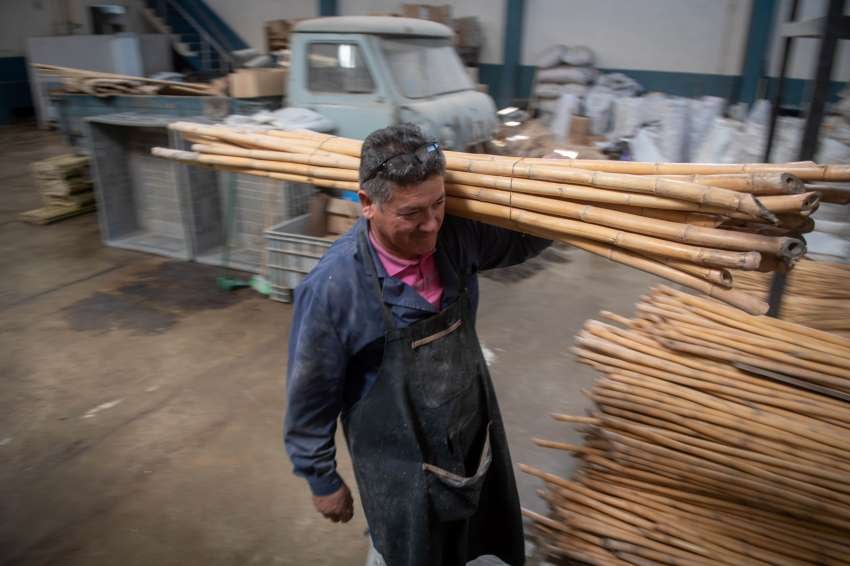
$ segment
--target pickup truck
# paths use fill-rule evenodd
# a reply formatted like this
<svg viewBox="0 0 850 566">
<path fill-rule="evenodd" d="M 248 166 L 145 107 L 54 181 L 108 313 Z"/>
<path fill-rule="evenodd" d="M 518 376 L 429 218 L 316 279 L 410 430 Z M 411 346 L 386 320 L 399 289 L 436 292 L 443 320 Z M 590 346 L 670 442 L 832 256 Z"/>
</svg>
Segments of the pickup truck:
<svg viewBox="0 0 850 566">
<path fill-rule="evenodd" d="M 55 93 L 50 96 L 57 109 L 59 127 L 72 145 L 84 153 L 89 148 L 85 118 L 102 114 L 129 113 L 172 116 L 176 118 L 201 116 L 219 121 L 229 114 L 249 114 L 283 105 L 310 109 L 330 119 L 337 135 L 362 139 L 375 129 L 402 122 L 413 122 L 448 149 L 476 151 L 492 138 L 499 124 L 493 100 L 472 82 L 452 45 L 453 31 L 442 24 L 420 19 L 368 16 L 318 18 L 302 21 L 293 28 L 290 39 L 291 56 L 285 97 L 240 99 L 217 96 L 126 96 L 98 97 L 80 94 Z"/>
<path fill-rule="evenodd" d="M 420 126 L 426 134 L 438 140 L 448 149 L 471 150 L 491 139 L 498 125 L 495 103 L 489 96 L 477 90 L 452 45 L 453 31 L 447 26 L 431 21 L 398 17 L 351 16 L 319 18 L 302 21 L 293 28 L 290 38 L 291 56 L 286 105 L 308 108 L 330 119 L 336 126 L 336 135 L 362 139 L 373 130 L 395 123 L 411 122 Z"/>
</svg>

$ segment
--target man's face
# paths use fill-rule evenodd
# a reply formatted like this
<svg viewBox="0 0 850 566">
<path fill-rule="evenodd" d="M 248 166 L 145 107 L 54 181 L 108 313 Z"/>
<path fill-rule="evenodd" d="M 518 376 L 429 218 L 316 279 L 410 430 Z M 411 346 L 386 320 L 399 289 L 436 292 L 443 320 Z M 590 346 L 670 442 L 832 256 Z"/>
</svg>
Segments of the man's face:
<svg viewBox="0 0 850 566">
<path fill-rule="evenodd" d="M 443 221 L 445 210 L 445 192 L 443 177 L 436 174 L 420 184 L 402 187 L 394 186 L 389 199 L 381 204 L 374 203 L 363 191 L 359 192 L 364 217 L 369 220 L 371 231 L 381 245 L 392 254 L 405 259 L 412 259 L 429 253 L 435 249 L 439 230 Z"/>
</svg>

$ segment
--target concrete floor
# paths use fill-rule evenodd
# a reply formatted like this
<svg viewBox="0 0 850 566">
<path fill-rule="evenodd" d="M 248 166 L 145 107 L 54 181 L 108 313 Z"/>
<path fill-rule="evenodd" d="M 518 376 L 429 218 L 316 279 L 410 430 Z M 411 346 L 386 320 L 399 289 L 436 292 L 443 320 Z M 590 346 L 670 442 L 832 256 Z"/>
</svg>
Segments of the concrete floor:
<svg viewBox="0 0 850 566">
<path fill-rule="evenodd" d="M 330 524 L 313 511 L 306 483 L 292 476 L 281 442 L 286 346 L 292 307 L 262 298 L 248 289 L 226 295 L 214 286 L 220 269 L 102 246 L 93 213 L 44 227 L 19 223 L 17 213 L 40 205 L 28 173 L 29 162 L 67 151 L 57 135 L 16 126 L 0 130 L 2 194 L 0 209 L 0 353 L 0 462 L 0 564 L 130 565 L 243 564 L 361 564 L 368 547 L 362 511 L 347 525 Z M 525 265 L 483 276 L 478 328 L 489 356 L 515 460 L 567 475 L 573 465 L 566 454 L 534 447 L 530 436 L 577 441 L 571 426 L 552 422 L 549 412 L 583 413 L 588 401 L 580 394 L 595 378 L 593 371 L 574 362 L 569 350 L 573 337 L 584 321 L 604 309 L 630 314 L 634 302 L 655 279 L 575 250 L 557 250 Z M 535 510 L 545 509 L 535 494 L 539 481 L 518 474 L 522 503 Z M 345 449 L 340 450 L 341 474 L 353 481 Z"/>
</svg>

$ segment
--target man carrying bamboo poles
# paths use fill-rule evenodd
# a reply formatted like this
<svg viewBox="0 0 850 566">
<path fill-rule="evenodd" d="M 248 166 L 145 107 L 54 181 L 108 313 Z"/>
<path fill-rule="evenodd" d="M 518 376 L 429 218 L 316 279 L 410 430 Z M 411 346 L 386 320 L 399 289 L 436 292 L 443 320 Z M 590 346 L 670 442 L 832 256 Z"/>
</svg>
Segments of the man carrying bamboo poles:
<svg viewBox="0 0 850 566">
<path fill-rule="evenodd" d="M 374 548 L 389 566 L 463 565 L 481 555 L 494 555 L 512 566 L 524 563 L 524 545 L 518 497 L 507 442 L 494 391 L 475 330 L 479 271 L 516 264 L 543 251 L 551 242 L 457 217 L 445 217 L 445 158 L 438 144 L 425 138 L 415 125 L 397 125 L 373 132 L 362 145 L 359 181 L 363 218 L 332 246 L 295 292 L 294 313 L 289 345 L 288 390 L 285 441 L 296 474 L 307 479 L 317 511 L 334 522 L 348 522 L 354 513 L 350 489 L 336 471 L 334 435 L 340 416 Z"/>
</svg>

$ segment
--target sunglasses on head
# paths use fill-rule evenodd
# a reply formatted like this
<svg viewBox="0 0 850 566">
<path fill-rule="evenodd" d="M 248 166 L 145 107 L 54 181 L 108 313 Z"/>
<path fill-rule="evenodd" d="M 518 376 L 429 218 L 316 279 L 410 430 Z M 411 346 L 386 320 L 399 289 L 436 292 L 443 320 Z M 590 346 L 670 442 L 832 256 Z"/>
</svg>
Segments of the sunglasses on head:
<svg viewBox="0 0 850 566">
<path fill-rule="evenodd" d="M 403 163 L 406 168 L 416 163 L 423 165 L 439 153 L 440 145 L 436 142 L 427 142 L 412 152 L 405 152 L 394 155 L 386 159 L 376 167 L 364 178 L 363 182 L 366 182 L 374 178 L 378 173 L 391 167 L 400 169 Z"/>
</svg>

